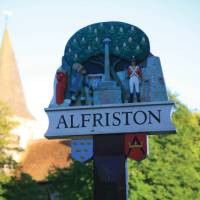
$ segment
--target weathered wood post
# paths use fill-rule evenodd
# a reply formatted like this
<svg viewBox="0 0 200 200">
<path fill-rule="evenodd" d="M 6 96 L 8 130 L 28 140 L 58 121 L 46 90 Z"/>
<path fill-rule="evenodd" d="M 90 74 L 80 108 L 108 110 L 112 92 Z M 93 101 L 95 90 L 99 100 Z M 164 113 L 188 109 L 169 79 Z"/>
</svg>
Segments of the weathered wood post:
<svg viewBox="0 0 200 200">
<path fill-rule="evenodd" d="M 111 135 L 95 135 L 94 138 L 94 200 L 127 200 L 127 188 L 128 187 L 127 180 L 127 175 L 126 160 L 124 150 L 124 135 Z M 110 74 L 109 43 L 112 42 L 109 38 L 105 38 L 103 41 L 105 45 L 105 64 L 104 68 L 105 80 L 100 83 L 94 93 L 94 105 L 105 104 L 116 104 L 121 103 L 121 92 L 120 88 L 116 84 L 116 82 L 110 80 Z M 108 125 L 111 122 L 107 121 Z"/>
</svg>

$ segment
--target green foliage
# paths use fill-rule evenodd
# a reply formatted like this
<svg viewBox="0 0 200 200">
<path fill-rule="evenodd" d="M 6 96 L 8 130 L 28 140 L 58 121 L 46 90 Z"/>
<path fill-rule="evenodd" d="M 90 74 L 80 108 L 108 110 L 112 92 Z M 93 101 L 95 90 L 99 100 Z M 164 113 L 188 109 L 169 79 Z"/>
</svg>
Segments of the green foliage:
<svg viewBox="0 0 200 200">
<path fill-rule="evenodd" d="M 173 97 L 176 104 L 176 111 L 173 116 L 173 121 L 177 129 L 177 134 L 173 135 L 159 136 L 150 136 L 150 153 L 149 158 L 139 163 L 133 161 L 129 161 L 129 191 L 130 199 L 145 200 L 158 200 L 162 199 L 177 200 L 179 199 L 184 200 L 192 199 L 197 200 L 200 196 L 200 158 L 199 154 L 200 150 L 200 136 L 199 115 L 191 113 L 186 107 Z"/>
<path fill-rule="evenodd" d="M 200 113 L 193 113 L 188 110 L 187 107 L 180 103 L 176 98 L 172 96 L 173 99 L 176 103 L 176 111 L 173 116 L 173 120 L 177 130 L 177 134 L 156 136 L 150 136 L 150 154 L 148 158 L 140 162 L 133 161 L 129 160 L 129 200 L 197 200 L 200 196 L 200 158 L 199 154 L 200 150 Z M 92 184 L 93 184 L 92 177 L 93 170 L 92 167 L 92 163 L 82 164 L 78 162 L 74 162 L 69 168 L 63 169 L 59 169 L 55 172 L 50 173 L 48 177 L 48 184 L 42 187 L 36 184 L 30 177 L 23 175 L 20 179 L 12 178 L 11 181 L 4 186 L 5 193 L 4 197 L 9 200 L 20 199 L 20 200 L 27 199 L 39 199 L 46 200 L 51 194 L 57 194 L 57 200 L 89 200 L 93 199 Z"/>
<path fill-rule="evenodd" d="M 149 157 L 141 162 L 137 162 L 129 160 L 129 199 L 140 200 L 179 200 L 198 199 L 200 195 L 200 158 L 199 154 L 200 150 L 200 125 L 199 127 L 200 118 L 200 114 L 194 114 L 187 109 L 187 107 L 180 103 L 176 98 L 172 96 L 174 101 L 176 102 L 176 111 L 173 116 L 173 121 L 177 129 L 177 134 L 156 136 L 150 136 L 150 153 Z M 50 178 L 52 187 L 62 195 L 59 199 L 92 199 L 92 175 L 91 164 L 86 166 L 78 163 L 74 163 L 69 170 L 60 170 L 55 174 L 51 174 Z"/>
<path fill-rule="evenodd" d="M 4 185 L 5 192 L 4 196 L 6 200 L 44 200 L 44 190 L 36 181 L 32 180 L 31 176 L 30 176 L 26 174 L 21 174 L 20 178 L 14 177 L 12 177 L 8 183 Z"/>
<path fill-rule="evenodd" d="M 45 183 L 39 183 L 35 181 L 27 174 L 23 174 L 19 177 L 12 177 L 8 182 L 3 185 L 4 193 L 3 197 L 7 200 L 14 200 L 18 199 L 23 200 L 49 200 L 52 195 L 55 199 L 62 200 L 92 200 L 92 173 L 93 172 L 92 167 L 92 163 L 82 164 L 78 162 L 74 162 L 70 168 L 62 169 L 58 169 L 54 172 L 51 172 L 48 177 L 48 181 Z"/>
<path fill-rule="evenodd" d="M 64 57 L 66 63 L 71 65 L 75 62 L 83 63 L 88 59 L 92 57 L 100 54 L 104 54 L 104 45 L 102 41 L 106 38 L 113 38 L 109 46 L 109 50 L 111 54 L 129 61 L 133 55 L 137 61 L 137 62 L 141 62 L 149 55 L 150 51 L 150 47 L 149 40 L 146 34 L 141 30 L 137 27 L 126 23 L 118 22 L 106 22 L 102 23 L 96 23 L 85 27 L 81 29 L 72 36 L 68 42 L 65 48 L 65 52 Z"/>
<path fill-rule="evenodd" d="M 17 124 L 12 120 L 11 119 L 11 114 L 8 108 L 4 103 L 0 102 L 0 169 L 2 169 L 3 168 L 5 164 L 9 164 L 11 160 L 7 152 L 12 144 L 12 138 L 10 132 Z"/>
<path fill-rule="evenodd" d="M 49 182 L 50 180 L 50 185 L 49 190 L 53 193 L 59 192 L 57 193 L 61 195 L 59 195 L 58 198 L 60 200 L 66 200 L 64 199 L 71 200 L 89 200 L 93 199 L 92 196 L 93 192 L 92 185 L 92 174 L 93 172 L 92 167 L 92 163 L 82 164 L 78 162 L 74 162 L 69 169 L 58 169 L 55 173 L 51 173 L 48 178 Z"/>
<path fill-rule="evenodd" d="M 199 154 L 200 150 L 200 114 L 195 114 L 189 111 L 186 106 L 180 103 L 173 95 L 172 97 L 176 104 L 176 111 L 173 116 L 173 121 L 177 129 L 177 134 L 156 136 L 150 136 L 150 153 L 149 157 L 141 162 L 137 162 L 129 160 L 129 199 L 140 200 L 189 200 L 187 199 L 195 200 L 199 198 L 200 194 L 200 158 Z M 49 178 L 51 182 L 51 190 L 59 191 L 61 195 L 59 199 L 81 199 L 92 199 L 92 173 L 91 164 L 87 165 L 83 165 L 79 163 L 74 163 L 70 169 L 62 170 L 58 170 L 55 174 L 51 174 Z"/>
<path fill-rule="evenodd" d="M 11 154 L 8 153 L 12 150 L 12 145 L 16 142 L 12 139 L 10 131 L 18 124 L 12 120 L 11 119 L 11 113 L 8 108 L 4 103 L 0 102 L 0 200 L 3 200 L 2 194 L 4 193 L 4 188 L 3 190 L 2 184 L 8 182 L 9 178 L 5 173 L 6 171 L 10 173 L 13 168 L 13 167 L 17 166 L 14 164 L 16 164 L 12 158 Z"/>
</svg>

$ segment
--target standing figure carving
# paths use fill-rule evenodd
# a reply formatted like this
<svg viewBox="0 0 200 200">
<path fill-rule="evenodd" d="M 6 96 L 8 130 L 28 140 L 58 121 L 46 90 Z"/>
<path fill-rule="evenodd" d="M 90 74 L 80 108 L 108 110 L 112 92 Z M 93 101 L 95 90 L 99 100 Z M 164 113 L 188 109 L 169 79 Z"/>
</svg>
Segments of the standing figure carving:
<svg viewBox="0 0 200 200">
<path fill-rule="evenodd" d="M 56 72 L 55 79 L 54 77 L 54 82 L 53 86 L 54 90 L 53 96 L 50 103 L 49 107 L 60 106 L 69 105 L 70 103 L 70 99 L 67 99 L 66 96 L 68 88 L 69 74 L 66 70 L 61 67 L 59 67 Z"/>
<path fill-rule="evenodd" d="M 140 93 L 140 81 L 142 74 L 141 70 L 139 66 L 139 65 L 136 64 L 136 61 L 133 57 L 131 60 L 131 64 L 128 68 L 129 85 L 130 96 L 129 103 L 135 102 L 134 101 L 134 93 L 136 93 L 136 96 L 137 102 L 141 102 Z"/>
<path fill-rule="evenodd" d="M 58 104 L 62 104 L 64 102 L 65 94 L 66 91 L 65 91 L 67 87 L 68 77 L 66 73 L 62 70 L 63 71 L 59 70 L 56 73 L 56 81 L 57 79 L 56 86 L 56 103 Z"/>
<path fill-rule="evenodd" d="M 86 74 L 87 74 L 85 69 L 84 66 L 79 63 L 74 63 L 72 67 L 72 68 L 74 71 L 72 78 L 70 90 L 71 96 L 71 104 L 74 105 L 80 96 L 80 99 L 81 105 L 85 105 L 86 103 L 86 88 L 84 87 L 89 87 L 87 82 L 86 79 Z"/>
</svg>

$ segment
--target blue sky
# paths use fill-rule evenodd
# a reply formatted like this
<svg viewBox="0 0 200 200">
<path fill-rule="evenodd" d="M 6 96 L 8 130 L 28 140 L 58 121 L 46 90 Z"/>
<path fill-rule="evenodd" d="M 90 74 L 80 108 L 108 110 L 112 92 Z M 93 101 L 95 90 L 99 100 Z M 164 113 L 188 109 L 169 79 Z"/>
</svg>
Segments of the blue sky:
<svg viewBox="0 0 200 200">
<path fill-rule="evenodd" d="M 200 110 L 200 69 L 199 65 L 200 51 L 200 27 L 199 23 L 200 17 L 200 1 L 196 0 L 122 0 L 106 0 L 75 0 L 71 1 L 65 0 L 50 1 L 44 0 L 14 0 L 0 0 L 0 10 L 1 14 L 5 10 L 11 10 L 13 14 L 8 23 L 8 27 L 25 91 L 26 98 L 29 109 L 38 120 L 47 122 L 47 118 L 43 108 L 48 106 L 53 90 L 53 80 L 56 69 L 59 67 L 65 46 L 69 38 L 78 30 L 83 27 L 92 23 L 103 21 L 120 21 L 129 23 L 137 26 L 145 32 L 149 38 L 151 47 L 151 52 L 155 55 L 160 57 L 167 87 L 173 92 L 178 94 L 178 98 L 192 109 L 196 109 Z M 0 40 L 2 37 L 5 26 L 3 15 L 0 15 Z"/>
</svg>

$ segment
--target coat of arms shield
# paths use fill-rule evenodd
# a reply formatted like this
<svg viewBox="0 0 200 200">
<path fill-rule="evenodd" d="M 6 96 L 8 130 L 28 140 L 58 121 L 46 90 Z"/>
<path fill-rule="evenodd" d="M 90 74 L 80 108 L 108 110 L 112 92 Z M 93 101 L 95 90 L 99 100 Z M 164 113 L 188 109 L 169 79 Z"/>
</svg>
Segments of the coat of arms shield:
<svg viewBox="0 0 200 200">
<path fill-rule="evenodd" d="M 139 161 L 145 159 L 148 154 L 148 135 L 144 134 L 146 133 L 141 133 L 135 134 L 135 133 L 133 134 L 126 134 L 125 137 L 125 153 L 126 157 L 127 157 L 134 160 Z"/>
<path fill-rule="evenodd" d="M 85 162 L 92 158 L 93 154 L 93 139 L 92 137 L 90 138 L 86 138 L 72 139 L 71 142 L 71 157 L 75 160 L 79 161 L 80 162 Z"/>
</svg>

